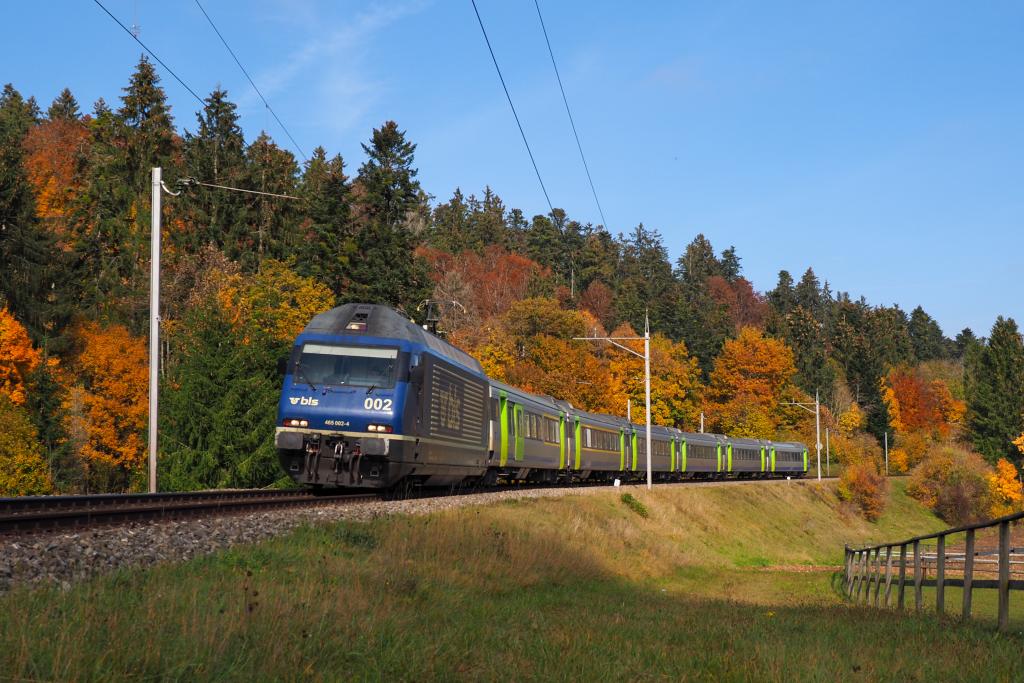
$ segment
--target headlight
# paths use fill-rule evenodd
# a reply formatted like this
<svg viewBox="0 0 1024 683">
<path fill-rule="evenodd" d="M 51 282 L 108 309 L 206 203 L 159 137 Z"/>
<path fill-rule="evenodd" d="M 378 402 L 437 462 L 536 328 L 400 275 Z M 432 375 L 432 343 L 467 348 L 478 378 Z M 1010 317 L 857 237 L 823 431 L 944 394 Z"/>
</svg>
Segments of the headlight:
<svg viewBox="0 0 1024 683">
<path fill-rule="evenodd" d="M 283 425 L 287 427 L 308 427 L 309 423 L 307 419 L 302 419 L 288 418 L 283 420 Z"/>
<path fill-rule="evenodd" d="M 367 431 L 375 433 L 393 433 L 393 427 L 390 425 L 368 424 Z"/>
</svg>

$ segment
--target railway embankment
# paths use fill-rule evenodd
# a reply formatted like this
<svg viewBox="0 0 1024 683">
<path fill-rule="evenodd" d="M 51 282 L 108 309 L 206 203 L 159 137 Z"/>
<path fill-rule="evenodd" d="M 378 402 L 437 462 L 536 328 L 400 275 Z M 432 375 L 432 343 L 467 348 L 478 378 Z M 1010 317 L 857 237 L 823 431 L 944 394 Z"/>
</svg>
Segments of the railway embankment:
<svg viewBox="0 0 1024 683">
<path fill-rule="evenodd" d="M 16 585 L 0 599 L 0 669 L 16 679 L 104 680 L 128 678 L 245 680 L 340 679 L 411 680 L 631 680 L 692 678 L 702 680 L 837 680 L 847 678 L 929 680 L 1010 680 L 1019 662 L 1020 634 L 998 635 L 979 627 L 855 607 L 842 600 L 831 568 L 840 565 L 844 543 L 907 536 L 943 527 L 941 522 L 904 495 L 901 482 L 894 482 L 884 517 L 872 525 L 836 501 L 834 484 L 809 481 L 640 488 L 505 492 L 489 498 L 469 496 L 282 512 L 226 517 L 224 523 L 268 530 L 214 552 L 188 553 L 182 563 L 173 552 L 146 568 L 126 568 L 61 587 Z M 170 537 L 183 521 L 160 525 Z M 35 539 L 52 545 L 60 536 L 52 533 Z M 124 529 L 95 529 L 86 533 L 124 533 Z"/>
</svg>

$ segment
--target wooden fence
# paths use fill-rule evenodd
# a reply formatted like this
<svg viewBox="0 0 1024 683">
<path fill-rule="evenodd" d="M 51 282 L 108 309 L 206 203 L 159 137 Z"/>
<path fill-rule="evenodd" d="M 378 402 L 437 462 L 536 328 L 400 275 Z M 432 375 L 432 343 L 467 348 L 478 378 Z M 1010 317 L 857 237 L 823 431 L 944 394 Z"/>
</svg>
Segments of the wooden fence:
<svg viewBox="0 0 1024 683">
<path fill-rule="evenodd" d="M 1024 589 L 1024 548 L 1012 548 L 1010 538 L 1011 523 L 1024 519 L 1024 513 L 1018 513 L 986 522 L 948 529 L 934 534 L 920 536 L 903 541 L 858 548 L 846 546 L 844 585 L 847 596 L 853 601 L 891 608 L 895 583 L 897 609 L 905 609 L 906 601 L 908 559 L 911 563 L 914 607 L 919 613 L 923 608 L 922 587 L 935 587 L 935 608 L 938 614 L 945 613 L 945 589 L 952 586 L 963 587 L 962 620 L 970 619 L 972 608 L 972 590 L 976 588 L 995 588 L 998 596 L 998 625 L 1000 630 L 1008 629 L 1010 591 Z M 976 531 L 998 527 L 997 549 L 989 551 L 976 549 Z M 947 540 L 951 535 L 965 533 L 962 551 L 947 549 Z M 924 544 L 933 539 L 935 544 L 933 553 Z M 995 574 L 996 578 L 978 578 L 979 574 Z M 934 572 L 933 580 L 926 577 L 930 567 Z"/>
</svg>

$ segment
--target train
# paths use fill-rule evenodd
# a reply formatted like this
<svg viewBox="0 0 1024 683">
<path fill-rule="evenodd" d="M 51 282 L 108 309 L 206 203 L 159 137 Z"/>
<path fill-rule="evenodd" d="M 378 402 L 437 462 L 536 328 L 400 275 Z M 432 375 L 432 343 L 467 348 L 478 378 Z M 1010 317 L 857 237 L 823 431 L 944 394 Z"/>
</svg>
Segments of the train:
<svg viewBox="0 0 1024 683">
<path fill-rule="evenodd" d="M 282 390 L 278 407 L 275 444 L 282 467 L 296 483 L 319 492 L 343 488 L 392 489 L 401 487 L 490 486 L 513 483 L 638 482 L 647 477 L 646 427 L 616 416 L 585 411 L 552 396 L 536 395 L 490 378 L 477 360 L 387 305 L 348 303 L 314 316 L 296 339 L 289 357 L 281 359 Z M 802 443 L 731 437 L 720 434 L 685 432 L 674 427 L 651 425 L 651 466 L 654 480 L 804 477 L 808 471 L 808 448 Z"/>
</svg>

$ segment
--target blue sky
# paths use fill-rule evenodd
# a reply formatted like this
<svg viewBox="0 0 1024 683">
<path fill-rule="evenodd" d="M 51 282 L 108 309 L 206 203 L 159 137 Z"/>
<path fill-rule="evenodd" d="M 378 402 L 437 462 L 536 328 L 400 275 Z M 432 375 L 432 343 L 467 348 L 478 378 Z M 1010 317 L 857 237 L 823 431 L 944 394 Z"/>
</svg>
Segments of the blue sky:
<svg viewBox="0 0 1024 683">
<path fill-rule="evenodd" d="M 921 303 L 951 336 L 966 325 L 986 335 L 997 314 L 1023 319 L 1021 263 L 1024 252 L 1024 5 L 1019 2 L 636 2 L 545 2 L 541 5 L 610 231 L 627 231 L 640 222 L 661 232 L 673 261 L 697 232 L 704 232 L 720 250 L 734 243 L 756 288 L 770 290 L 783 267 L 798 277 L 808 265 L 839 291 L 910 310 Z M 483 42 L 469 0 L 390 2 L 287 0 L 205 1 L 204 5 L 306 153 L 318 144 L 343 155 L 353 172 L 363 160 L 360 145 L 382 121 L 394 118 L 418 146 L 417 159 L 424 188 L 443 202 L 457 185 L 469 194 L 489 184 L 505 201 L 531 215 L 547 209 Z M 0 78 L 46 104 L 66 85 L 87 110 L 100 95 L 114 103 L 141 51 L 91 0 L 61 0 L 53 3 L 8 3 L 2 12 L 10 29 L 0 50 Z M 532 0 L 477 0 L 553 202 L 578 220 L 600 222 L 569 128 Z M 265 128 L 284 147 L 288 142 L 190 0 L 103 0 L 125 24 L 139 23 L 143 40 L 202 96 L 220 83 L 238 104 L 247 139 Z M 194 128 L 195 100 L 167 74 L 162 75 L 179 127 Z"/>
</svg>

